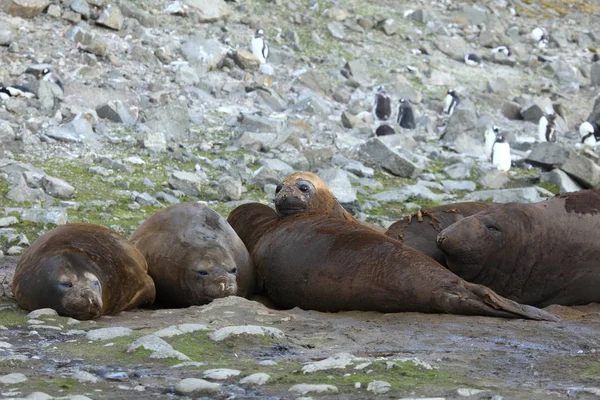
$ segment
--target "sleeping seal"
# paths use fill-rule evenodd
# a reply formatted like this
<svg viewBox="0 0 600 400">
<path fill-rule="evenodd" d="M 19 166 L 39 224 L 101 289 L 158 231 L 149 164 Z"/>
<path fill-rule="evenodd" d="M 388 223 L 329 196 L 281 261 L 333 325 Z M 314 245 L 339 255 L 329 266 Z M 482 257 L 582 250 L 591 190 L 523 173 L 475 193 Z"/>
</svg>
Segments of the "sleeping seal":
<svg viewBox="0 0 600 400">
<path fill-rule="evenodd" d="M 81 320 L 93 319 L 99 316 L 112 314 L 153 302 L 155 295 L 155 286 L 147 271 L 147 264 L 140 252 L 128 241 L 115 232 L 98 225 L 80 223 L 63 225 L 53 229 L 38 238 L 19 260 L 12 284 L 12 290 L 17 301 L 25 309 L 53 308 L 61 315 Z"/>
<path fill-rule="evenodd" d="M 541 310 L 502 298 L 486 287 L 466 282 L 430 258 L 399 242 L 354 222 L 317 215 L 300 214 L 281 218 L 269 206 L 252 203 L 236 207 L 227 219 L 248 248 L 257 268 L 258 286 L 279 308 L 299 308 L 329 312 L 348 310 L 399 312 L 407 311 L 449 313 L 514 318 L 528 318 L 542 320 L 557 320 L 553 316 Z"/>
<path fill-rule="evenodd" d="M 600 229 L 600 189 L 561 194 L 551 199 L 534 204 L 504 204 L 463 219 L 442 231 L 438 237 L 438 245 L 445 255 L 448 267 L 463 279 L 490 287 L 499 294 L 522 303 L 543 307 L 551 304 L 574 305 L 600 301 L 600 244 L 596 236 Z"/>
</svg>

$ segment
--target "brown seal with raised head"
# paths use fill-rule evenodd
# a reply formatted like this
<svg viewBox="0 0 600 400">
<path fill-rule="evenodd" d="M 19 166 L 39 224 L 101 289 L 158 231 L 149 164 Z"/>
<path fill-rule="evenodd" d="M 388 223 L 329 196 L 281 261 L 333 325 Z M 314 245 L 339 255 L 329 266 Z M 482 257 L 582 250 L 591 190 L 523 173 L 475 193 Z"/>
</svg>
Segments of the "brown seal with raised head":
<svg viewBox="0 0 600 400">
<path fill-rule="evenodd" d="M 344 209 L 327 184 L 317 175 L 310 172 L 303 171 L 290 174 L 276 187 L 276 196 L 274 200 L 275 207 L 278 214 L 283 217 L 301 213 L 312 215 L 317 214 L 339 219 L 351 221 L 361 224 L 375 230 L 383 232 L 385 230 L 377 225 L 361 221 L 352 216 L 348 211 Z"/>
<path fill-rule="evenodd" d="M 466 280 L 488 286 L 501 295 L 519 302 L 541 307 L 552 304 L 574 305 L 600 301 L 600 243 L 596 235 L 600 230 L 600 188 L 563 194 L 535 204 L 503 204 L 463 219 L 442 231 L 438 237 L 438 245 L 445 255 L 448 268 Z"/>
<path fill-rule="evenodd" d="M 198 203 L 181 203 L 166 208 L 156 213 L 146 220 L 131 236 L 131 240 L 147 260 L 149 272 L 156 285 L 156 302 L 166 306 L 183 307 L 206 304 L 217 298 L 233 295 L 248 297 L 254 293 L 255 273 L 253 263 L 247 250 L 240 238 L 223 217 L 208 207 Z"/>
<path fill-rule="evenodd" d="M 437 247 L 437 235 L 444 229 L 456 222 L 466 217 L 488 209 L 498 204 L 491 202 L 464 202 L 460 203 L 449 204 L 420 210 L 392 224 L 384 234 L 403 243 L 427 255 L 443 265 L 446 265 L 444 253 Z"/>
<path fill-rule="evenodd" d="M 155 286 L 147 271 L 146 261 L 140 253 L 129 241 L 110 229 L 98 225 L 78 223 L 56 227 L 38 238 L 22 256 L 17 264 L 12 284 L 13 294 L 20 305 L 27 310 L 46 308 L 53 308 L 61 315 L 83 320 L 92 319 L 102 315 L 110 315 L 125 310 L 152 303 L 155 296 Z"/>
<path fill-rule="evenodd" d="M 228 221 L 248 247 L 257 268 L 258 286 L 279 308 L 300 307 L 304 309 L 332 312 L 351 310 L 390 312 L 434 312 L 545 320 L 557 320 L 554 316 L 541 310 L 505 299 L 483 286 L 466 282 L 427 256 L 397 241 L 354 222 L 317 215 L 303 214 L 281 217 L 272 209 L 262 204 L 250 203 L 238 207 L 231 212 Z"/>
</svg>

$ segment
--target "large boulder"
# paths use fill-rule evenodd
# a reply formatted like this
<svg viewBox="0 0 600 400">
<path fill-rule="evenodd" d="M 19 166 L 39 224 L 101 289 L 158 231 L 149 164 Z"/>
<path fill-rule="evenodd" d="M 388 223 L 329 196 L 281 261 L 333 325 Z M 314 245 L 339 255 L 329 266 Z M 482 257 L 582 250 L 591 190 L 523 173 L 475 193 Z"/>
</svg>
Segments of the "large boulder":
<svg viewBox="0 0 600 400">
<path fill-rule="evenodd" d="M 49 0 L 0 0 L 0 10 L 5 12 L 11 15 L 23 18 L 31 18 L 35 17 L 39 15 L 49 6 L 50 2 Z"/>
<path fill-rule="evenodd" d="M 363 163 L 374 165 L 387 171 L 397 176 L 414 179 L 422 172 L 422 169 L 408 159 L 388 147 L 379 138 L 374 138 L 361 145 L 358 149 L 358 154 Z"/>
</svg>

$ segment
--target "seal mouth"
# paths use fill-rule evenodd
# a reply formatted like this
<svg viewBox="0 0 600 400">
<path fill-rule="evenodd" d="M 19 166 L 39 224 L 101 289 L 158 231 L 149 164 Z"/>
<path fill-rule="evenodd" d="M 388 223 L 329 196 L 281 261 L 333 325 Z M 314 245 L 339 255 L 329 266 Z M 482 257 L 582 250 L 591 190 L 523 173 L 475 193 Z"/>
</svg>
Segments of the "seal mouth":
<svg viewBox="0 0 600 400">
<path fill-rule="evenodd" d="M 279 215 L 283 217 L 300 213 L 303 213 L 307 211 L 306 207 L 289 205 L 276 205 L 276 210 Z"/>
</svg>

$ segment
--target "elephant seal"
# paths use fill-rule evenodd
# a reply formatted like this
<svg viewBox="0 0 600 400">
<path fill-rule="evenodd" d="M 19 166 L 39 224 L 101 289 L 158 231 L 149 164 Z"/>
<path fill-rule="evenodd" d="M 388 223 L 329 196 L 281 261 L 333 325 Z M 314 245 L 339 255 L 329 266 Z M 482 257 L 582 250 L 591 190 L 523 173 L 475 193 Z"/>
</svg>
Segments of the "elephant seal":
<svg viewBox="0 0 600 400">
<path fill-rule="evenodd" d="M 196 203 L 181 203 L 166 208 L 156 213 L 146 220 L 133 234 L 130 239 L 147 260 L 149 272 L 156 285 L 156 302 L 166 306 L 183 307 L 206 304 L 217 298 L 233 295 L 248 297 L 253 294 L 255 279 L 254 267 L 246 247 L 224 218 L 207 206 Z"/>
<path fill-rule="evenodd" d="M 466 217 L 488 209 L 499 203 L 485 202 L 464 202 L 438 206 L 432 208 L 422 209 L 392 224 L 385 233 L 387 236 L 400 241 L 406 245 L 413 248 L 430 257 L 441 264 L 446 266 L 444 253 L 438 248 L 436 239 L 438 234 L 444 229 L 456 222 Z"/>
<path fill-rule="evenodd" d="M 596 236 L 600 229 L 600 188 L 558 195 L 548 200 L 533 204 L 504 204 L 463 219 L 443 230 L 438 237 L 438 245 L 445 255 L 448 268 L 466 280 L 487 286 L 501 295 L 522 303 L 543 307 L 551 304 L 574 305 L 600 301 L 600 245 Z"/>
<path fill-rule="evenodd" d="M 379 226 L 358 220 L 345 210 L 326 183 L 317 175 L 310 172 L 302 171 L 290 174 L 276 187 L 276 196 L 274 200 L 275 207 L 278 214 L 283 217 L 296 214 L 314 214 L 325 215 L 333 218 L 352 221 L 383 233 L 384 229 Z"/>
<path fill-rule="evenodd" d="M 109 315 L 146 304 L 151 304 L 155 297 L 155 286 L 147 271 L 147 264 L 140 252 L 127 240 L 115 232 L 98 225 L 78 223 L 60 226 L 51 230 L 38 238 L 22 256 L 17 264 L 12 284 L 12 291 L 19 304 L 26 309 L 53 308 L 61 315 L 81 320 L 88 320 L 103 315 Z"/>
<path fill-rule="evenodd" d="M 430 258 L 395 240 L 351 221 L 306 214 L 279 217 L 274 210 L 262 204 L 250 203 L 238 207 L 231 212 L 228 221 L 248 247 L 257 268 L 258 286 L 279 308 L 300 308 L 328 312 L 351 310 L 390 312 L 436 312 L 545 320 L 557 320 L 553 316 L 541 310 L 502 298 L 486 287 L 466 282 Z"/>
</svg>

